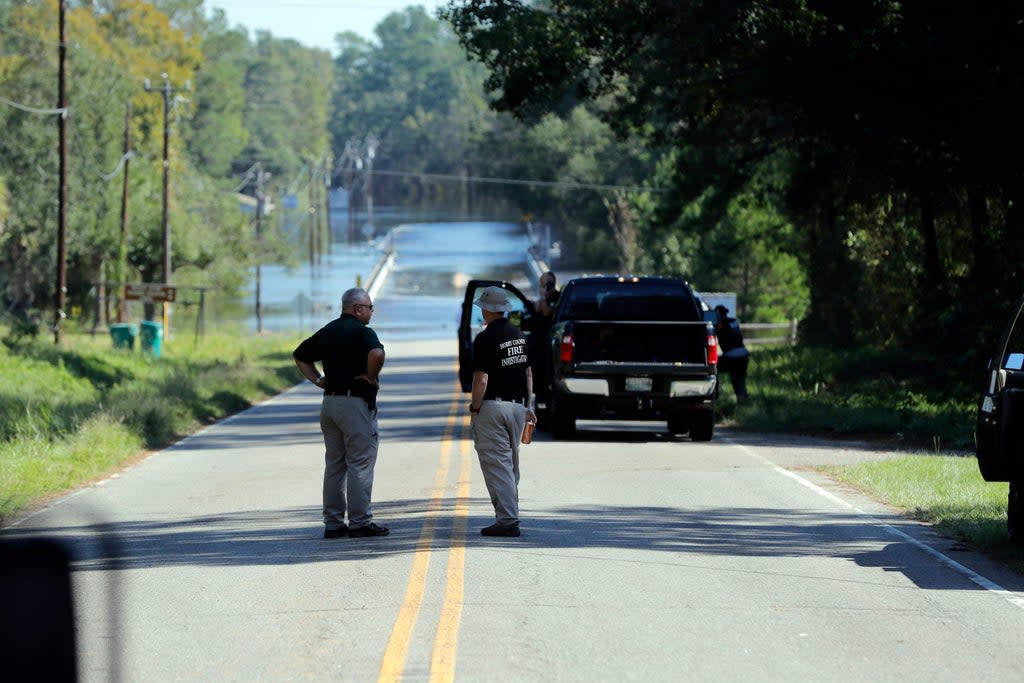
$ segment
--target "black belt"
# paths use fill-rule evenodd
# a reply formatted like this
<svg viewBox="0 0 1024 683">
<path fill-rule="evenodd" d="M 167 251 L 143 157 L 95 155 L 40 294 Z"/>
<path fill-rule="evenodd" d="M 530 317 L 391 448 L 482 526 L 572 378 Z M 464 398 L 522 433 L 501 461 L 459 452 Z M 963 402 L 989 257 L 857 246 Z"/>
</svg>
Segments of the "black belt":
<svg viewBox="0 0 1024 683">
<path fill-rule="evenodd" d="M 504 399 L 500 397 L 494 397 L 490 398 L 486 398 L 483 400 L 491 400 L 501 402 L 507 402 L 516 403 L 525 406 L 526 404 L 526 399 Z"/>
<path fill-rule="evenodd" d="M 324 396 L 346 396 L 360 398 L 365 402 L 371 411 L 377 408 L 376 401 L 377 391 L 375 387 L 367 385 L 368 391 L 365 389 L 357 389 L 353 388 L 337 390 L 333 389 L 324 391 Z"/>
<path fill-rule="evenodd" d="M 370 393 L 369 389 L 376 390 L 368 385 L 366 389 L 356 389 L 352 388 L 346 389 L 330 389 L 324 391 L 324 395 L 351 396 L 365 398 L 369 392 Z"/>
</svg>

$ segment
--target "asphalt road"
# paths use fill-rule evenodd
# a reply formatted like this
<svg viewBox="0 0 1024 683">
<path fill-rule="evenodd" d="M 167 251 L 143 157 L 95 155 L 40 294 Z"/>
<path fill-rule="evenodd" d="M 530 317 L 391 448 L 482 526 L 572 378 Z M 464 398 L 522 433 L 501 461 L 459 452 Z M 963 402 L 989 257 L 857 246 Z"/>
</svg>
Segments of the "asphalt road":
<svg viewBox="0 0 1024 683">
<path fill-rule="evenodd" d="M 669 438 L 660 425 L 583 423 L 577 440 L 554 443 L 543 434 L 523 451 L 522 538 L 486 539 L 478 531 L 494 519 L 471 444 L 466 439 L 466 396 L 456 391 L 454 341 L 389 343 L 381 396 L 381 449 L 374 492 L 376 521 L 392 528 L 388 538 L 323 540 L 319 508 L 322 460 L 317 391 L 307 383 L 183 441 L 16 524 L 6 535 L 59 537 L 72 547 L 81 679 L 88 681 L 458 680 L 463 681 L 938 681 L 1023 680 L 1024 582 L 1018 577 L 816 473 L 813 465 L 890 456 L 864 445 L 720 432 L 709 444 Z"/>
</svg>

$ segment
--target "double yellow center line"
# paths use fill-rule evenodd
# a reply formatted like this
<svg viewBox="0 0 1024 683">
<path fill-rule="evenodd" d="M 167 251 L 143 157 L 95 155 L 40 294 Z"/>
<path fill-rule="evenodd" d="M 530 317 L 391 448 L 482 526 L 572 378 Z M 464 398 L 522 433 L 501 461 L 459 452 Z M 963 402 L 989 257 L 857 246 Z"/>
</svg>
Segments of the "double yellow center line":
<svg viewBox="0 0 1024 683">
<path fill-rule="evenodd" d="M 457 386 L 451 401 L 441 446 L 441 455 L 423 525 L 415 550 L 406 592 L 384 653 L 378 679 L 382 682 L 400 681 L 403 675 L 410 643 L 423 600 L 435 536 L 445 495 L 456 437 L 456 429 L 460 426 L 459 451 L 459 468 L 452 533 L 448 551 L 445 596 L 436 629 L 430 667 L 430 681 L 454 681 L 457 640 L 463 604 L 465 549 L 470 481 L 470 441 L 462 436 L 468 431 L 469 417 L 461 414 L 458 406 L 464 399 Z"/>
</svg>

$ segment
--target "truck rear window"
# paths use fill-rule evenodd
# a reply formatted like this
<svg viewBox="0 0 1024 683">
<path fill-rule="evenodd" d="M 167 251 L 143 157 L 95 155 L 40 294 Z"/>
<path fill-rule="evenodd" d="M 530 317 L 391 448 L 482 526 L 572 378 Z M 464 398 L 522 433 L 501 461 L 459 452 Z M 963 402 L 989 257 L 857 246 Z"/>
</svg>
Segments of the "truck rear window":
<svg viewBox="0 0 1024 683">
<path fill-rule="evenodd" d="M 648 281 L 632 282 L 605 281 L 595 282 L 575 281 L 572 286 L 564 293 L 559 305 L 558 318 L 564 320 L 641 321 L 699 321 L 703 318 L 694 299 L 686 286 L 672 282 L 652 282 Z"/>
</svg>

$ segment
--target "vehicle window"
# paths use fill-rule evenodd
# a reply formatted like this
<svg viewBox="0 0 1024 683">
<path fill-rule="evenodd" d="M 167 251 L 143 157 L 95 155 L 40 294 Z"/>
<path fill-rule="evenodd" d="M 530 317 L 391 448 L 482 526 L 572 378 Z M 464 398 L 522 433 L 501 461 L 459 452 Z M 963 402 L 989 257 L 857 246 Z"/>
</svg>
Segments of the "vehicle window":
<svg viewBox="0 0 1024 683">
<path fill-rule="evenodd" d="M 1009 370 L 1020 370 L 1024 369 L 1024 320 L 1022 320 L 1021 312 L 1019 310 L 1016 319 L 1011 323 L 1012 327 L 1008 337 L 1004 355 L 1002 367 Z"/>
<path fill-rule="evenodd" d="M 564 307 L 564 312 L 560 312 L 560 317 L 579 320 L 634 321 L 656 320 L 661 321 L 701 321 L 703 317 L 694 299 L 684 287 L 673 283 L 625 282 L 576 283 L 560 302 L 560 307 Z"/>
<path fill-rule="evenodd" d="M 512 305 L 512 312 L 506 315 L 519 327 L 526 316 L 526 305 L 520 298 L 510 291 L 506 293 L 508 299 Z M 475 336 L 476 333 L 483 329 L 484 325 L 482 310 L 474 304 L 471 308 L 471 313 L 470 324 Z M 479 286 L 474 288 L 472 295 L 472 300 L 476 301 L 486 286 Z"/>
</svg>

